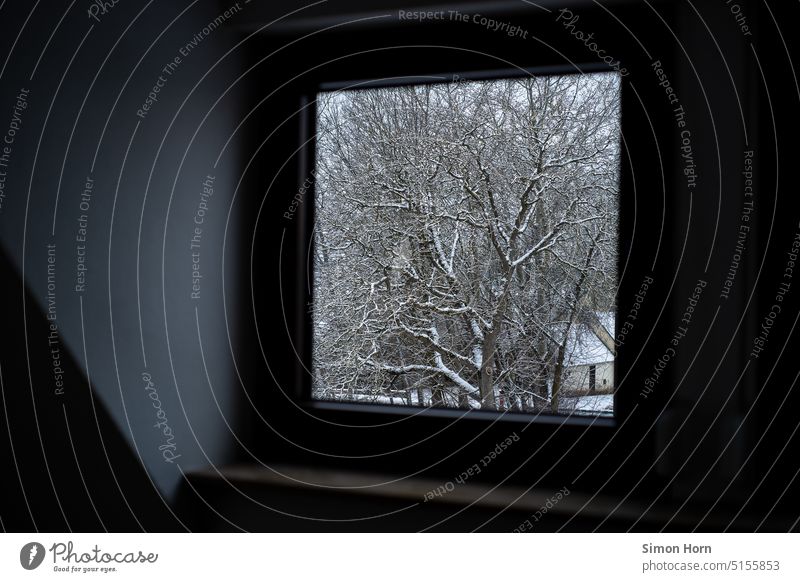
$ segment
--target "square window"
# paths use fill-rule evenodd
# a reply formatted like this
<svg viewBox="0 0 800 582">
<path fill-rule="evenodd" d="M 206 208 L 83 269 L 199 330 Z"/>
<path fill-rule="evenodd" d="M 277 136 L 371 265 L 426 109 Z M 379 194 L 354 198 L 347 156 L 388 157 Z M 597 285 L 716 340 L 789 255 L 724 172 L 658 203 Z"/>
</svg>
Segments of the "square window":
<svg viewBox="0 0 800 582">
<path fill-rule="evenodd" d="M 317 94 L 312 367 L 312 397 L 321 400 L 525 412 L 612 414 L 613 395 L 595 395 L 597 378 L 613 383 L 619 205 L 620 81 L 618 73 L 604 72 L 374 87 L 324 92 Z"/>
</svg>

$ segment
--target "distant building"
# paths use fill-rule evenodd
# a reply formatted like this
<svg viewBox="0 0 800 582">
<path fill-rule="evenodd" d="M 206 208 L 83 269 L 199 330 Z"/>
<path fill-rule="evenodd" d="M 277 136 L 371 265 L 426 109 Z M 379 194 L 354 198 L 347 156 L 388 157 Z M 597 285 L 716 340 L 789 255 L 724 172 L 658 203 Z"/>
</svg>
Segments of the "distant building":
<svg viewBox="0 0 800 582">
<path fill-rule="evenodd" d="M 609 392 L 614 390 L 614 354 L 608 346 L 613 346 L 615 312 L 595 312 L 589 314 L 580 321 L 573 324 L 570 330 L 566 347 L 561 389 L 565 394 L 591 394 L 597 392 Z"/>
</svg>

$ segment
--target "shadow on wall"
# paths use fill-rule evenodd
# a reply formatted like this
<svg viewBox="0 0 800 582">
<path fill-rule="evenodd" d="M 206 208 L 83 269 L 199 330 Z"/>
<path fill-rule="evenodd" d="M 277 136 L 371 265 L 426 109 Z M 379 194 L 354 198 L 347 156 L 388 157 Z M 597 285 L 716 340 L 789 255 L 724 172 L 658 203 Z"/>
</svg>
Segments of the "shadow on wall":
<svg viewBox="0 0 800 582">
<path fill-rule="evenodd" d="M 41 499 L 24 499 L 16 476 L 6 474 L 7 484 L 16 483 L 17 492 L 4 500 L 3 518 L 5 528 L 59 530 L 69 528 L 101 529 L 115 519 L 114 529 L 173 528 L 169 510 L 157 523 L 136 523 L 136 503 L 161 504 L 174 498 L 183 471 L 229 461 L 237 455 L 233 430 L 241 431 L 240 389 L 233 359 L 239 345 L 238 310 L 241 274 L 240 207 L 233 197 L 239 175 L 235 128 L 240 118 L 237 55 L 224 27 L 227 20 L 213 2 L 189 6 L 120 4 L 92 16 L 82 9 L 40 8 L 27 20 L 28 4 L 3 7 L 3 38 L 20 37 L 3 72 L 0 99 L 0 133 L 14 132 L 4 160 L 4 195 L 0 209 L 0 247 L 3 251 L 2 354 L 5 423 L 3 454 L 10 468 L 16 464 L 26 493 Z M 116 479 L 126 496 L 135 491 L 130 515 L 115 515 L 126 505 Z M 136 464 L 141 460 L 154 485 Z"/>
<path fill-rule="evenodd" d="M 154 482 L 150 479 L 101 400 L 95 396 L 84 379 L 80 368 L 66 350 L 52 343 L 50 324 L 36 305 L 33 295 L 26 290 L 4 253 L 0 251 L 0 270 L 3 274 L 3 284 L 0 288 L 0 303 L 3 307 L 3 332 L 0 336 L 0 364 L 3 414 L 0 420 L 0 462 L 6 469 L 3 474 L 3 495 L 0 504 L 0 518 L 5 531 L 138 531 L 170 531 L 181 527 Z M 64 395 L 55 395 L 56 383 L 64 379 Z"/>
</svg>

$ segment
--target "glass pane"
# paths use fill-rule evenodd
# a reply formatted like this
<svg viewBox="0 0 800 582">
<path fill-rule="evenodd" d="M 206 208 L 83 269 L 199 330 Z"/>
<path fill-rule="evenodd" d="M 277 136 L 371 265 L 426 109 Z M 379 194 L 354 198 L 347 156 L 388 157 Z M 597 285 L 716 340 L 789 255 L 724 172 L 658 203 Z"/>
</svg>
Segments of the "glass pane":
<svg viewBox="0 0 800 582">
<path fill-rule="evenodd" d="M 613 414 L 615 293 L 617 285 L 618 198 L 620 139 L 620 81 L 617 73 L 595 73 L 345 90 L 318 93 L 315 218 L 313 333 L 313 396 L 317 399 L 386 404 L 605 415 Z"/>
</svg>

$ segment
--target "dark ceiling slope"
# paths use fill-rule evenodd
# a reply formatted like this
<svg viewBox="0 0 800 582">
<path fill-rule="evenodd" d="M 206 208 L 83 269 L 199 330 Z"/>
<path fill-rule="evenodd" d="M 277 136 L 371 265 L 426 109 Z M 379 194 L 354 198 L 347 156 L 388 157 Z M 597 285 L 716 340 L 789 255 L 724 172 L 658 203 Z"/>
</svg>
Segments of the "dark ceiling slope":
<svg viewBox="0 0 800 582">
<path fill-rule="evenodd" d="M 102 404 L 92 393 L 79 367 L 62 349 L 59 355 L 65 389 L 63 395 L 55 394 L 53 358 L 49 344 L 49 323 L 9 262 L 5 253 L 0 248 L 0 271 L 3 275 L 0 296 L 3 313 L 0 340 L 0 369 L 2 373 L 0 411 L 0 464 L 3 468 L 0 501 L 0 517 L 4 531 L 172 531 L 182 529 Z"/>
</svg>

